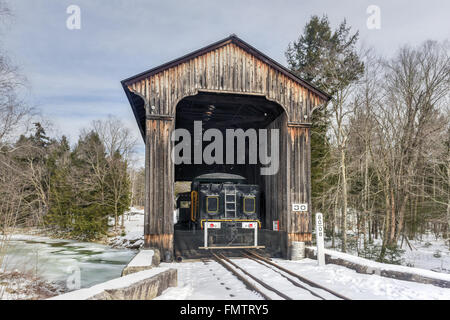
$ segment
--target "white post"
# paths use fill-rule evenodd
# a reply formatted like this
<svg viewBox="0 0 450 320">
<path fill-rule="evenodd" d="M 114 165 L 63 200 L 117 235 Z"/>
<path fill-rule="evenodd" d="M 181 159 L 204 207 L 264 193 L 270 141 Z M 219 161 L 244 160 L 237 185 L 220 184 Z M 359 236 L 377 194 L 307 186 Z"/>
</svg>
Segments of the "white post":
<svg viewBox="0 0 450 320">
<path fill-rule="evenodd" d="M 258 243 L 257 239 L 258 233 L 258 225 L 257 223 L 255 227 L 254 240 L 254 246 L 257 247 Z"/>
<path fill-rule="evenodd" d="M 322 213 L 316 213 L 316 233 L 317 253 L 317 257 L 318 265 L 320 266 L 324 266 L 325 264 L 324 242 L 324 232 L 323 221 L 323 217 Z"/>
<path fill-rule="evenodd" d="M 208 224 L 206 220 L 204 227 L 204 247 L 207 248 L 208 246 L 208 240 L 207 242 L 208 234 Z"/>
</svg>

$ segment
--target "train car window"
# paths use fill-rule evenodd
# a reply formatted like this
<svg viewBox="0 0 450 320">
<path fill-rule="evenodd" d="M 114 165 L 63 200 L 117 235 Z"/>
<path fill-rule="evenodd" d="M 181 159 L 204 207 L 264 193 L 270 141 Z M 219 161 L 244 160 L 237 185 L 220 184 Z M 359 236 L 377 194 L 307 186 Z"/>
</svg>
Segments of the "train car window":
<svg viewBox="0 0 450 320">
<path fill-rule="evenodd" d="M 207 196 L 206 199 L 206 210 L 208 214 L 214 213 L 218 213 L 219 209 L 219 197 L 217 196 Z"/>
<path fill-rule="evenodd" d="M 255 213 L 256 209 L 255 202 L 255 198 L 253 197 L 244 197 L 244 213 L 248 214 L 253 213 Z"/>
<path fill-rule="evenodd" d="M 190 208 L 190 201 L 180 201 L 180 208 Z"/>
</svg>

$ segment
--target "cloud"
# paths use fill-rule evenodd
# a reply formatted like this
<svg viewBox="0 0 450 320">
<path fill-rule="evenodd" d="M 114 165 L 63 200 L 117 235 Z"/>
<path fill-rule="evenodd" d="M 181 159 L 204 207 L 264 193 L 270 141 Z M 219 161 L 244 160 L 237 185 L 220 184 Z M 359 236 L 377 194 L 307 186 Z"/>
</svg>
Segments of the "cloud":
<svg viewBox="0 0 450 320">
<path fill-rule="evenodd" d="M 370 1 L 333 0 L 301 1 L 296 0 L 276 1 L 237 1 L 190 0 L 182 1 L 117 0 L 100 1 L 84 0 L 10 0 L 9 3 L 15 15 L 13 24 L 1 36 L 9 54 L 29 79 L 31 90 L 30 103 L 39 107 L 44 115 L 52 119 L 63 133 L 76 137 L 80 128 L 86 126 L 91 120 L 113 114 L 119 116 L 139 134 L 134 118 L 120 84 L 120 80 L 183 55 L 234 33 L 279 62 L 285 64 L 284 51 L 289 43 L 297 39 L 310 16 L 327 14 L 334 27 L 345 18 L 350 26 L 360 31 L 360 38 L 367 45 L 374 46 L 379 53 L 391 56 L 399 46 L 408 42 L 415 44 L 430 38 L 441 40 L 449 37 L 447 12 L 450 8 L 450 2 L 434 0 L 410 2 L 405 0 L 391 1 L 386 0 Z M 71 31 L 66 28 L 66 7 L 75 3 L 81 7 L 81 31 Z M 375 3 L 381 8 L 381 30 L 370 30 L 366 29 L 367 7 Z"/>
</svg>

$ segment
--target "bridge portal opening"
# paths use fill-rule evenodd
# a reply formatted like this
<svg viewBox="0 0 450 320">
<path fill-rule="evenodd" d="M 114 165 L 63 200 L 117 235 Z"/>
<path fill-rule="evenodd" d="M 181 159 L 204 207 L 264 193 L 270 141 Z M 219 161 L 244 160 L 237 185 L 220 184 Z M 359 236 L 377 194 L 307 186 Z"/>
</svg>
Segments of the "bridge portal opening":
<svg viewBox="0 0 450 320">
<path fill-rule="evenodd" d="M 178 222 L 187 220 L 191 218 L 190 208 L 179 208 L 192 199 L 189 195 L 192 180 L 200 175 L 222 173 L 241 176 L 246 178 L 246 184 L 259 186 L 258 211 L 258 219 L 261 223 L 261 229 L 272 230 L 273 221 L 277 221 L 279 212 L 275 209 L 279 200 L 279 194 L 274 191 L 274 181 L 285 181 L 285 166 L 280 163 L 285 160 L 285 130 L 287 118 L 284 109 L 278 104 L 267 99 L 261 95 L 251 95 L 222 93 L 202 93 L 184 98 L 177 104 L 175 119 L 175 130 L 184 130 L 183 138 L 178 136 L 174 144 L 182 143 L 188 132 L 190 147 L 181 151 L 174 149 L 177 156 L 184 159 L 183 163 L 175 163 L 174 168 L 175 195 L 177 199 L 178 215 Z M 181 247 L 189 246 L 191 251 L 202 243 L 202 233 L 194 234 L 185 231 L 175 230 L 175 252 Z M 217 137 L 212 137 L 207 133 L 212 131 L 220 135 L 221 150 L 208 150 L 208 146 L 216 142 Z M 230 132 L 238 133 L 245 134 L 243 149 L 238 137 L 230 135 Z M 206 158 L 210 151 L 215 160 L 212 164 Z M 259 234 L 260 242 L 264 242 L 264 233 Z M 267 170 L 264 174 L 262 168 L 272 168 L 274 172 Z M 261 158 L 261 153 L 267 155 L 267 159 Z M 261 150 L 264 139 L 267 145 Z M 272 143 L 276 140 L 276 148 Z M 257 141 L 252 140 L 256 135 Z M 183 255 L 179 250 L 178 255 Z M 202 153 L 200 158 L 198 152 Z"/>
</svg>

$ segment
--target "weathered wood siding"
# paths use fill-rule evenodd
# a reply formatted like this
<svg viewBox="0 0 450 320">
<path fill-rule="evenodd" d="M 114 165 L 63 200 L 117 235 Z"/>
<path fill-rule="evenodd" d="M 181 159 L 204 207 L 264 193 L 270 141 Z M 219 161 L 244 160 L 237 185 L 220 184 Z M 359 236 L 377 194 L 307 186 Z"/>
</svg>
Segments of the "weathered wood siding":
<svg viewBox="0 0 450 320">
<path fill-rule="evenodd" d="M 290 241 L 311 241 L 311 219 L 310 158 L 310 128 L 298 125 L 287 125 L 285 113 L 270 124 L 267 129 L 280 129 L 280 167 L 278 173 L 275 175 L 263 177 L 263 186 L 266 197 L 266 201 L 265 205 L 266 211 L 265 224 L 267 228 L 271 229 L 273 220 L 280 220 L 280 231 L 288 232 Z M 308 212 L 293 212 L 291 203 L 308 203 L 309 208 Z"/>
<path fill-rule="evenodd" d="M 163 120 L 155 119 L 146 119 L 146 189 L 150 192 L 146 192 L 145 211 L 146 212 L 144 230 L 146 246 L 158 248 L 163 258 L 164 252 L 172 249 L 173 225 L 173 208 L 174 194 L 173 185 L 174 175 L 173 164 L 171 160 L 171 146 L 170 133 L 172 132 L 174 121 L 167 119 Z"/>
<path fill-rule="evenodd" d="M 321 101 L 319 96 L 235 44 L 230 41 L 228 44 L 184 62 L 129 85 L 131 91 L 138 93 L 147 99 L 149 106 L 155 107 L 152 113 L 162 115 L 169 115 L 174 116 L 177 103 L 184 97 L 197 94 L 199 90 L 207 90 L 225 92 L 256 94 L 264 95 L 268 99 L 278 103 L 288 112 L 288 122 L 304 122 L 309 120 L 310 111 Z"/>
<path fill-rule="evenodd" d="M 272 230 L 274 220 L 279 220 L 280 226 L 280 230 L 287 232 L 288 230 L 288 192 L 289 188 L 287 178 L 287 160 L 286 156 L 287 150 L 287 133 L 286 129 L 287 125 L 287 118 L 286 114 L 282 114 L 267 127 L 268 130 L 276 129 L 280 130 L 280 147 L 279 145 L 280 159 L 278 174 L 272 175 L 262 176 L 263 184 L 263 191 L 265 195 L 265 224 L 266 228 Z"/>
<path fill-rule="evenodd" d="M 289 190 L 288 195 L 288 203 L 308 203 L 308 212 L 293 212 L 290 206 L 289 211 L 288 218 L 289 216 L 288 229 L 288 241 L 311 241 L 311 233 L 312 229 L 311 216 L 311 181 L 310 158 L 311 153 L 310 146 L 310 128 L 299 125 L 289 125 L 287 129 L 287 137 L 288 141 L 287 154 L 287 170 Z"/>
<path fill-rule="evenodd" d="M 266 212 L 265 223 L 267 228 L 272 229 L 272 220 L 280 220 L 280 229 L 286 233 L 288 241 L 311 241 L 311 212 L 303 213 L 292 213 L 291 203 L 308 203 L 311 210 L 310 171 L 310 135 L 309 126 L 311 110 L 326 101 L 323 95 L 303 82 L 282 71 L 262 55 L 258 55 L 243 45 L 239 45 L 229 40 L 209 50 L 169 63 L 166 67 L 137 76 L 126 83 L 128 89 L 143 98 L 149 109 L 146 122 L 146 147 L 147 189 L 145 235 L 146 245 L 161 248 L 163 258 L 165 250 L 170 250 L 173 245 L 173 192 L 174 170 L 170 157 L 171 146 L 170 134 L 173 129 L 177 105 L 183 98 L 205 92 L 243 94 L 265 96 L 268 100 L 278 103 L 286 112 L 272 123 L 268 127 L 281 129 L 280 169 L 278 175 L 263 177 L 253 177 L 252 180 L 261 180 L 266 196 Z"/>
</svg>

